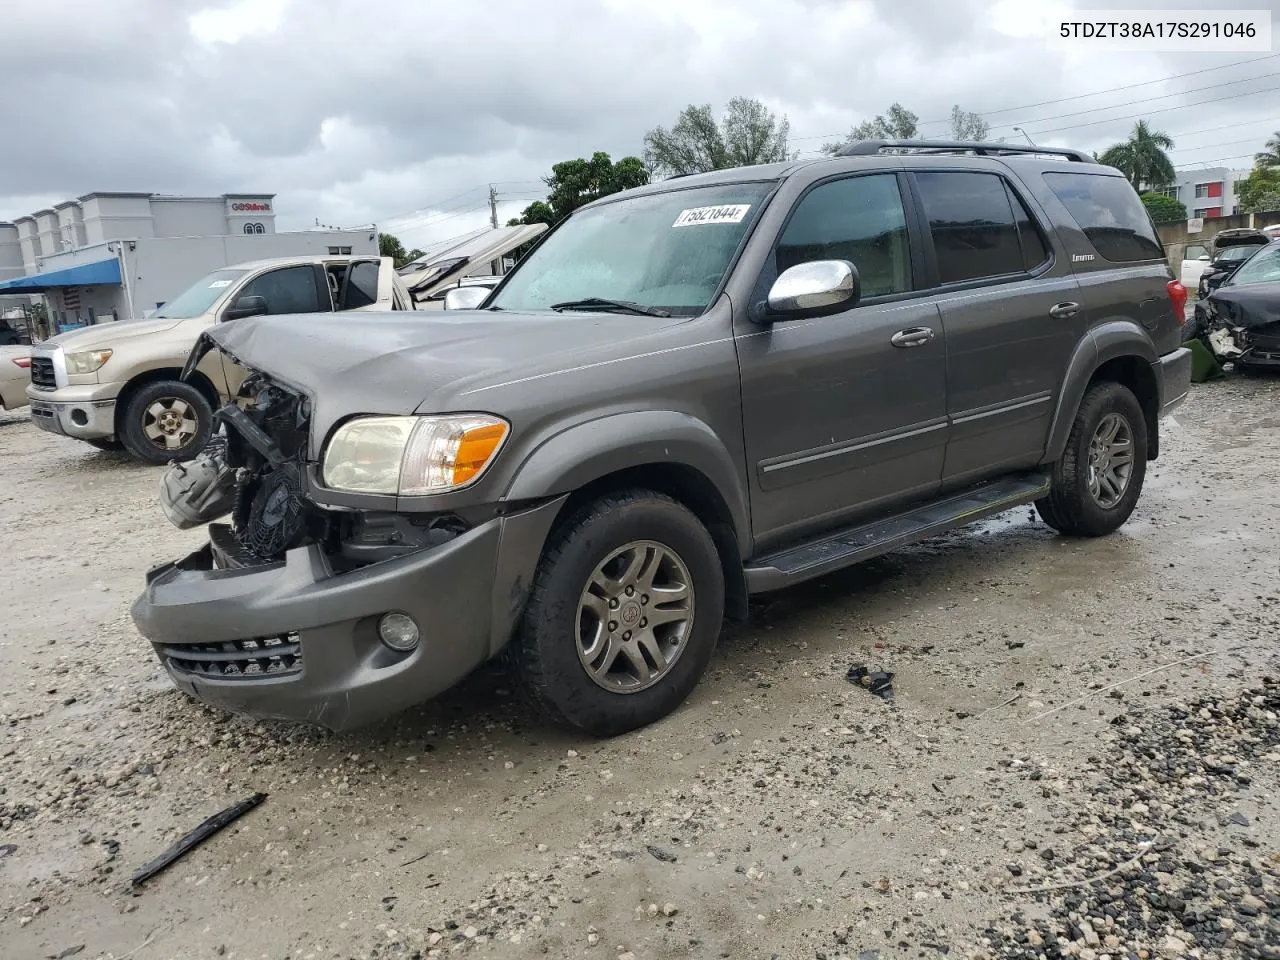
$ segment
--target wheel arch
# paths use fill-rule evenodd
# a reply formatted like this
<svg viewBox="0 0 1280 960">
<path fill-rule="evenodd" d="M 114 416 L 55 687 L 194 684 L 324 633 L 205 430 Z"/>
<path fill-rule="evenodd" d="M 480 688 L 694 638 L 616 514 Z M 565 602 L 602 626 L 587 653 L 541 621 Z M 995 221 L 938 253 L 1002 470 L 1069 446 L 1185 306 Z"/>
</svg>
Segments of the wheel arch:
<svg viewBox="0 0 1280 960">
<path fill-rule="evenodd" d="M 1129 321 L 1112 321 L 1094 328 L 1078 345 L 1069 362 L 1050 429 L 1043 463 L 1053 463 L 1062 456 L 1076 415 L 1086 392 L 1093 384 L 1104 381 L 1117 381 L 1133 391 L 1143 409 L 1147 430 L 1148 460 L 1156 460 L 1159 454 L 1158 418 L 1162 403 L 1160 383 L 1151 366 L 1159 358 L 1149 334 L 1139 324 Z"/>
</svg>

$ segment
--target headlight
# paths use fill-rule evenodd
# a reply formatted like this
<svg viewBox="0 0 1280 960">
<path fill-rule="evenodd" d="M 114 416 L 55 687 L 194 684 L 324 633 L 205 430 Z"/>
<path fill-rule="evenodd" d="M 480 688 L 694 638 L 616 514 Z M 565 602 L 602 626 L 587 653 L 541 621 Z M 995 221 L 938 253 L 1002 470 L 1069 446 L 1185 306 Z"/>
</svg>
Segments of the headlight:
<svg viewBox="0 0 1280 960">
<path fill-rule="evenodd" d="M 65 355 L 66 372 L 71 375 L 81 375 L 94 373 L 102 367 L 112 355 L 113 350 L 106 349 L 69 354 Z"/>
<path fill-rule="evenodd" d="M 508 433 L 508 424 L 499 418 L 480 414 L 451 416 L 361 417 L 347 422 L 333 434 L 323 456 L 323 480 L 329 488 L 353 492 L 413 496 L 439 493 L 465 486 L 477 478 L 493 459 Z"/>
</svg>

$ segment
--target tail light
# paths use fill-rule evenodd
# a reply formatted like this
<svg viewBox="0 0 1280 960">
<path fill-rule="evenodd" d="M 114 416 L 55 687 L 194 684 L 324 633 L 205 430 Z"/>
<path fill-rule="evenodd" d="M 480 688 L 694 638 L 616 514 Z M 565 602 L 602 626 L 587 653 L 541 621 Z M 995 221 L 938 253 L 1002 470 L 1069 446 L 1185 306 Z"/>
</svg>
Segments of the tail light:
<svg viewBox="0 0 1280 960">
<path fill-rule="evenodd" d="M 1180 281 L 1175 279 L 1168 282 L 1167 291 L 1176 321 L 1180 327 L 1186 323 L 1185 309 L 1188 298 L 1188 291 Z"/>
<path fill-rule="evenodd" d="M 29 369 L 31 365 L 31 361 L 29 357 L 20 357 L 18 358 L 12 358 L 12 362 L 22 369 Z"/>
</svg>

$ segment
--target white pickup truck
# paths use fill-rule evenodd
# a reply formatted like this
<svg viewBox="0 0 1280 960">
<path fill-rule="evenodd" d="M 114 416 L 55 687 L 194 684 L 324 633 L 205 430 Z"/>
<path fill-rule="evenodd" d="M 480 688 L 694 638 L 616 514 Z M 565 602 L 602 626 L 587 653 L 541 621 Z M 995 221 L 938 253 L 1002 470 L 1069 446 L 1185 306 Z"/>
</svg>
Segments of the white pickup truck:
<svg viewBox="0 0 1280 960">
<path fill-rule="evenodd" d="M 80 439 L 104 450 L 122 447 L 139 460 L 157 464 L 196 456 L 212 433 L 213 411 L 239 388 L 245 372 L 217 354 L 206 355 L 189 383 L 179 379 L 186 359 L 201 332 L 218 323 L 254 315 L 415 309 L 412 297 L 390 258 L 371 256 L 303 256 L 242 263 L 215 270 L 144 319 L 106 323 L 66 333 L 31 347 L 31 382 L 26 391 L 34 423 L 49 432 Z"/>
</svg>

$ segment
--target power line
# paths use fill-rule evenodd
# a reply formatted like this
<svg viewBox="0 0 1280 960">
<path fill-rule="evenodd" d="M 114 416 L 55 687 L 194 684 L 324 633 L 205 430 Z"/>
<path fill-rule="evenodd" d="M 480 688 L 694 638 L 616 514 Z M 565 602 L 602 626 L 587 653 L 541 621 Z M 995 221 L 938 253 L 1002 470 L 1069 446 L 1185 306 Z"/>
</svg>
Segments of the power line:
<svg viewBox="0 0 1280 960">
<path fill-rule="evenodd" d="M 477 191 L 487 189 L 487 184 L 471 188 L 455 195 L 438 200 L 428 201 L 416 208 L 393 215 L 381 218 L 382 221 L 391 222 L 416 214 L 428 209 L 437 209 L 442 205 L 461 198 Z"/>
<path fill-rule="evenodd" d="M 1260 90 L 1228 95 L 1207 100 L 1144 111 L 1136 114 L 1109 118 L 1102 120 L 1056 128 L 1032 130 L 1027 132 L 1040 135 L 1116 122 L 1129 119 L 1139 119 L 1155 114 L 1226 101 L 1243 97 L 1280 91 L 1280 87 L 1272 87 Z"/>
<path fill-rule="evenodd" d="M 1271 55 L 1164 77 L 1138 83 L 1108 88 L 1088 93 L 1030 104 L 998 109 L 979 113 L 979 117 L 988 117 L 998 114 L 1076 100 L 1135 88 L 1220 70 L 1225 70 L 1280 57 L 1280 53 Z M 834 134 L 818 135 L 789 138 L 796 142 L 814 140 L 840 138 L 846 136 L 847 132 Z M 950 117 L 938 120 L 921 121 L 920 125 L 928 125 L 950 123 Z M 1050 117 L 1025 122 L 1031 123 L 1058 118 Z M 1192 91 L 1169 94 L 1163 96 L 1178 96 Z M 999 124 L 1001 129 L 1011 124 Z M 1095 109 L 1109 109 L 1104 106 Z"/>
</svg>

